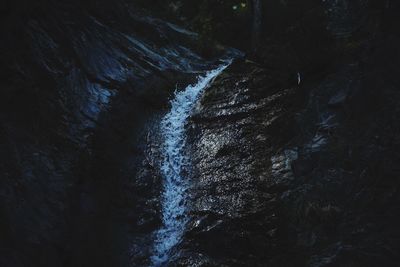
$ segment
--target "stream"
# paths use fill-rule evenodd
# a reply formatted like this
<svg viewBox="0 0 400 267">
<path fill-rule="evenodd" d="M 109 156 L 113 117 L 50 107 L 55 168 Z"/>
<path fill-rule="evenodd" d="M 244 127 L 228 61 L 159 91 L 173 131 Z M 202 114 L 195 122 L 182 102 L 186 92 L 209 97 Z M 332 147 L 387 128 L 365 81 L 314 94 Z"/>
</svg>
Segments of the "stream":
<svg viewBox="0 0 400 267">
<path fill-rule="evenodd" d="M 188 86 L 183 91 L 176 91 L 174 97 L 170 102 L 171 107 L 169 112 L 162 118 L 160 126 L 161 134 L 163 142 L 161 148 L 162 159 L 160 166 L 160 171 L 163 179 L 163 183 L 161 199 L 162 227 L 156 231 L 152 254 L 151 258 L 152 266 L 161 266 L 167 263 L 169 259 L 174 255 L 173 250 L 179 243 L 185 231 L 189 218 L 186 212 L 188 207 L 187 189 L 189 188 L 189 183 L 188 178 L 184 171 L 188 169 L 189 161 L 189 157 L 185 154 L 186 136 L 185 126 L 200 95 L 207 87 L 230 63 L 226 63 L 199 76 L 196 83 Z"/>
</svg>

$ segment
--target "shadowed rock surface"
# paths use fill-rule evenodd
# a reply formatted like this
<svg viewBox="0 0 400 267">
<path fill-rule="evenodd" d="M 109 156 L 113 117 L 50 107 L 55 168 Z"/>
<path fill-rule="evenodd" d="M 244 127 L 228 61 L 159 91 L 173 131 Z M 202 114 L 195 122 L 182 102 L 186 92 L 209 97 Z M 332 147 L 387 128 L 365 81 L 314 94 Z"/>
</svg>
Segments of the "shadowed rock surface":
<svg viewBox="0 0 400 267">
<path fill-rule="evenodd" d="M 334 42 L 326 58 L 336 58 L 327 62 L 326 67 L 317 71 L 319 62 L 312 60 L 300 85 L 296 84 L 294 75 L 279 68 L 267 68 L 249 61 L 237 61 L 222 75 L 204 95 L 189 126 L 192 145 L 190 150 L 193 155 L 192 224 L 181 247 L 183 254 L 176 262 L 180 266 L 379 266 L 396 266 L 399 260 L 398 248 L 399 196 L 397 136 L 399 124 L 395 103 L 399 100 L 399 91 L 389 74 L 397 69 L 383 59 L 390 53 L 398 63 L 398 50 L 392 44 L 399 41 L 394 32 L 384 30 L 389 22 L 395 20 L 393 10 L 366 2 L 350 3 L 346 1 L 325 1 L 328 30 Z M 368 32 L 373 24 L 374 32 Z"/>
<path fill-rule="evenodd" d="M 196 34 L 138 12 L 134 7 L 124 3 L 90 2 L 84 3 L 60 1 L 45 1 L 36 3 L 14 2 L 9 1 L 3 12 L 1 55 L 2 78 L 1 83 L 1 180 L 0 184 L 1 216 L 0 266 L 108 266 L 129 265 L 130 249 L 134 244 L 132 231 L 147 232 L 146 227 L 156 227 L 155 204 L 144 204 L 157 194 L 159 186 L 157 181 L 135 179 L 137 168 L 143 158 L 144 139 L 138 134 L 146 121 L 153 117 L 166 106 L 168 97 L 177 85 L 185 85 L 193 79 L 198 71 L 209 68 L 211 61 L 204 60 L 196 49 Z"/>
<path fill-rule="evenodd" d="M 332 0 L 318 1 L 272 0 L 263 2 L 262 23 L 258 48 L 243 59 L 238 59 L 208 87 L 186 126 L 189 140 L 188 151 L 191 155 L 189 226 L 168 265 L 178 266 L 397 266 L 399 261 L 399 144 L 399 66 L 398 3 L 390 0 Z M 0 265 L 5 267 L 46 266 L 149 266 L 154 231 L 160 228 L 160 143 L 159 122 L 175 89 L 182 89 L 203 71 L 215 68 L 217 58 L 237 56 L 239 52 L 219 46 L 212 38 L 243 50 L 250 47 L 251 9 L 232 10 L 235 1 L 150 1 L 84 1 L 20 1 L 6 1 L 0 10 L 1 15 L 0 146 Z M 151 16 L 155 14 L 195 30 L 198 34 Z"/>
</svg>

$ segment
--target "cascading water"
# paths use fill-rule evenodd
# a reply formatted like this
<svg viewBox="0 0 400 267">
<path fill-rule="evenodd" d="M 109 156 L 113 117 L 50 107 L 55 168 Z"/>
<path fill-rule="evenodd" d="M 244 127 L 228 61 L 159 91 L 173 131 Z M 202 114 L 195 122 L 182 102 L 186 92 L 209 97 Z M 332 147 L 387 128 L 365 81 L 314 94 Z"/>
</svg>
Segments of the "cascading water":
<svg viewBox="0 0 400 267">
<path fill-rule="evenodd" d="M 186 141 L 185 124 L 192 111 L 198 97 L 211 81 L 223 71 L 229 64 L 228 63 L 208 72 L 203 76 L 198 77 L 197 83 L 187 86 L 184 91 L 175 92 L 175 96 L 171 103 L 171 110 L 163 118 L 161 122 L 161 132 L 163 140 L 162 152 L 161 173 L 163 177 L 163 190 L 161 204 L 162 218 L 163 226 L 156 232 L 153 250 L 153 255 L 151 259 L 153 266 L 161 266 L 167 262 L 171 255 L 171 250 L 179 243 L 181 239 L 189 219 L 186 214 L 187 204 L 186 192 L 188 188 L 188 182 L 183 172 L 187 168 L 188 158 L 185 154 L 184 150 Z"/>
</svg>

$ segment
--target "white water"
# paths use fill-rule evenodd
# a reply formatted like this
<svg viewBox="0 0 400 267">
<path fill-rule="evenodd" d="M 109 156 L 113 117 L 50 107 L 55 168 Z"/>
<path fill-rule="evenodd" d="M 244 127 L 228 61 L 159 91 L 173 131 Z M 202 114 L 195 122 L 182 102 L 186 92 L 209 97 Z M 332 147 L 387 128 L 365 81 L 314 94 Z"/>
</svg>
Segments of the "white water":
<svg viewBox="0 0 400 267">
<path fill-rule="evenodd" d="M 197 83 L 189 86 L 184 90 L 179 92 L 175 92 L 175 96 L 171 103 L 171 110 L 163 118 L 161 122 L 161 132 L 163 140 L 162 154 L 163 158 L 161 164 L 160 170 L 163 177 L 163 190 L 161 202 L 162 219 L 163 225 L 156 233 L 151 261 L 153 266 L 163 266 L 173 254 L 172 250 L 180 241 L 185 230 L 188 219 L 186 214 L 187 204 L 186 192 L 188 188 L 188 184 L 184 172 L 188 165 L 188 158 L 185 154 L 184 150 L 186 141 L 185 126 L 187 120 L 190 115 L 197 100 L 200 95 L 210 82 L 224 70 L 230 64 L 227 64 L 210 71 L 203 76 L 198 77 Z"/>
</svg>

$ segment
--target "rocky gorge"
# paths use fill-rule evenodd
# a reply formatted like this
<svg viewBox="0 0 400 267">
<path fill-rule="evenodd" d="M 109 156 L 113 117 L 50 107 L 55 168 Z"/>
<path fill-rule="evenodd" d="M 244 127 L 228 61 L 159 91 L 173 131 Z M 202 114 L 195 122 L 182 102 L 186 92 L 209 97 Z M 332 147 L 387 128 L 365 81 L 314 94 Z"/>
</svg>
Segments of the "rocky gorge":
<svg viewBox="0 0 400 267">
<path fill-rule="evenodd" d="M 398 84 L 399 41 L 397 12 L 400 8 L 396 1 L 348 0 L 261 1 L 252 7 L 252 1 L 199 1 L 198 5 L 190 1 L 40 1 L 34 3 L 8 0 L 2 9 L 1 78 L 0 249 L 0 266 L 357 266 L 397 266 L 399 259 L 399 139 L 399 93 Z M 213 76 L 205 75 L 227 60 L 233 61 Z M 166 136 L 177 142 L 165 153 Z M 171 195 L 166 194 L 167 178 L 173 176 Z M 250 8 L 259 7 L 256 28 Z M 175 110 L 189 104 L 183 111 L 174 111 L 174 102 L 179 104 Z M 173 240 L 170 234 L 178 226 L 179 232 Z M 196 95 L 183 93 L 192 92 L 194 87 L 200 89 Z M 156 242 L 170 243 L 157 249 Z M 167 233 L 167 238 L 160 238 L 160 233 Z"/>
</svg>

